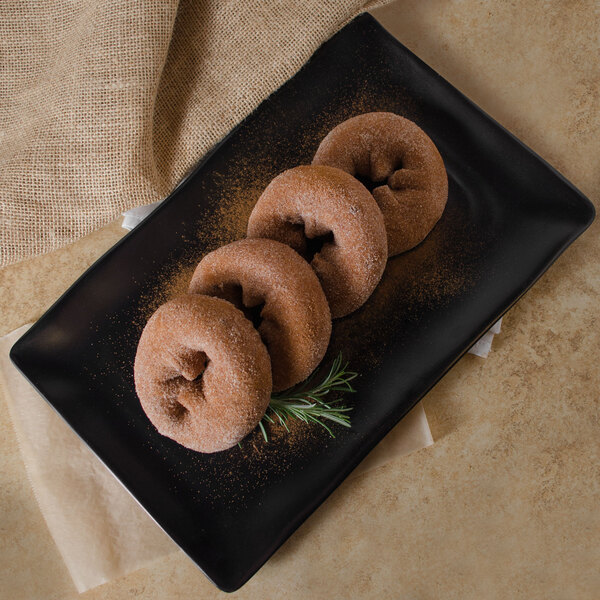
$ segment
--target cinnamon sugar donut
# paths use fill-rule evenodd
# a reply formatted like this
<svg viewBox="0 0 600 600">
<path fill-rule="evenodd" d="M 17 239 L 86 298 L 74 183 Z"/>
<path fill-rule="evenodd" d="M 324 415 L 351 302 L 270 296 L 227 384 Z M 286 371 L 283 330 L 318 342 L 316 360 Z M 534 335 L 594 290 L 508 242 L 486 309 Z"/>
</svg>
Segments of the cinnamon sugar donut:
<svg viewBox="0 0 600 600">
<path fill-rule="evenodd" d="M 232 447 L 256 427 L 268 407 L 271 391 L 271 371 L 269 355 L 258 333 L 240 311 L 228 302 L 219 298 L 197 295 L 181 295 L 158 308 L 144 328 L 138 346 L 134 366 L 135 387 L 144 411 L 160 433 L 193 450 L 208 453 L 220 451 Z"/>
<path fill-rule="evenodd" d="M 270 354 L 274 391 L 284 390 L 306 379 L 321 361 L 327 349 L 331 332 L 331 317 L 328 304 L 317 277 L 306 261 L 292 249 L 284 244 L 270 239 L 244 239 L 219 248 L 205 256 L 198 265 L 190 283 L 189 292 L 221 297 L 231 302 L 243 311 L 254 313 L 260 335 Z"/>
<path fill-rule="evenodd" d="M 248 226 L 248 238 L 272 238 L 290 246 L 308 260 L 319 278 L 333 317 L 342 317 L 359 308 L 369 297 L 381 278 L 387 259 L 387 241 L 383 217 L 373 197 L 364 186 L 353 177 L 338 169 L 326 166 L 300 166 L 281 173 L 267 186 L 250 215 Z M 320 238 L 322 246 L 312 257 L 311 246 Z"/>
<path fill-rule="evenodd" d="M 388 252 L 391 256 L 407 251 L 423 241 L 442 215 L 447 201 L 448 189 L 447 175 L 442 158 L 432 140 L 413 122 L 396 114 L 384 112 L 371 112 L 354 117 L 336 126 L 322 141 L 313 160 L 313 165 L 327 165 L 341 169 L 352 175 L 368 178 L 374 182 L 385 182 L 385 184 L 375 188 L 372 193 L 380 208 L 386 225 L 388 242 Z"/>
</svg>

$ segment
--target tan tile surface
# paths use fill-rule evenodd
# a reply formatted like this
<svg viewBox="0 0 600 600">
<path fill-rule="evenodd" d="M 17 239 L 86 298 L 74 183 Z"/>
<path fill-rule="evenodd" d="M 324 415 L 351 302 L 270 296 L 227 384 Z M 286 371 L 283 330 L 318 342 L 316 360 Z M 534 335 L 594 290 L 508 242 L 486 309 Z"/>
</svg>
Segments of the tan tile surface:
<svg viewBox="0 0 600 600">
<path fill-rule="evenodd" d="M 406 599 L 463 598 L 591 599 L 600 597 L 600 368 L 599 302 L 600 286 L 600 245 L 596 223 L 510 312 L 489 360 L 466 356 L 424 401 L 437 442 L 434 446 L 344 484 L 238 594 L 235 598 L 399 598 Z M 600 5 L 592 0 L 547 2 L 401 1 L 375 14 L 400 40 L 562 172 L 597 204 L 600 199 Z M 32 496 L 4 409 L 0 411 L 0 596 L 8 598 L 75 598 L 75 592 Z M 38 317 L 87 266 L 123 234 L 116 223 L 61 251 L 0 271 L 0 334 Z M 178 555 L 84 594 L 88 600 L 131 598 L 181 599 L 222 597 L 185 556 Z"/>
</svg>

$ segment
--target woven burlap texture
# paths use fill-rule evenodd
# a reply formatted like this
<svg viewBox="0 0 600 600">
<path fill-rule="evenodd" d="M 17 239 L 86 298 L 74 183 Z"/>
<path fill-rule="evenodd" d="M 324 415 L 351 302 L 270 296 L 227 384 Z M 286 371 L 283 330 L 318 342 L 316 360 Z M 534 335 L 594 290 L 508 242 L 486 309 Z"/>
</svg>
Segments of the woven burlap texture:
<svg viewBox="0 0 600 600">
<path fill-rule="evenodd" d="M 113 220 L 124 210 L 163 198 L 212 146 L 300 68 L 319 45 L 360 12 L 385 2 L 357 0 L 284 1 L 218 0 L 213 1 L 121 0 L 40 0 L 28 2 L 10 1 L 0 2 L 0 152 L 1 246 L 0 266 L 56 249 Z"/>
</svg>

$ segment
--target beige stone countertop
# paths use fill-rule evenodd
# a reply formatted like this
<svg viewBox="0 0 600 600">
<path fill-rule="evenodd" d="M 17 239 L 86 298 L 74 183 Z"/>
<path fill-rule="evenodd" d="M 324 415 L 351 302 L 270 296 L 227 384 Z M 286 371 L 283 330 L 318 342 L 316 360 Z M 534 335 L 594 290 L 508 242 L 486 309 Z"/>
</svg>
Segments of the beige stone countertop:
<svg viewBox="0 0 600 600">
<path fill-rule="evenodd" d="M 600 246 L 597 220 L 506 316 L 503 329 L 488 360 L 466 355 L 424 400 L 436 444 L 343 484 L 241 590 L 231 595 L 239 599 L 302 598 L 484 599 L 507 598 L 589 600 L 600 597 Z M 600 4 L 596 1 L 517 2 L 458 0 L 400 1 L 373 14 L 409 48 L 560 171 L 598 206 L 600 193 Z M 0 415 L 0 596 L 4 598 L 69 599 L 78 596 L 36 505 L 2 400 Z M 98 257 L 124 234 L 117 222 L 64 249 L 0 271 L 0 334 L 35 319 Z M 181 552 L 82 595 L 87 600 L 138 598 L 169 599 L 225 598 Z"/>
</svg>

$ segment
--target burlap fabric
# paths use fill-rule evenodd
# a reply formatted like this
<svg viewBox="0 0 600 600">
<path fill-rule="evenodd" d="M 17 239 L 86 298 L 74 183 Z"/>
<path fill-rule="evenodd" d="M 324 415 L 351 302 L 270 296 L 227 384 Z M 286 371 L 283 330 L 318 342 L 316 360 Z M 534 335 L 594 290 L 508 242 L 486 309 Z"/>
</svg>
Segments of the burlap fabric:
<svg viewBox="0 0 600 600">
<path fill-rule="evenodd" d="M 163 198 L 187 172 L 217 141 L 300 68 L 318 46 L 358 13 L 385 2 L 358 0 L 210 0 L 170 0 L 39 0 L 28 2 L 6 0 L 0 3 L 0 151 L 1 249 L 0 266 L 55 249 L 111 221 L 124 210 Z"/>
</svg>

